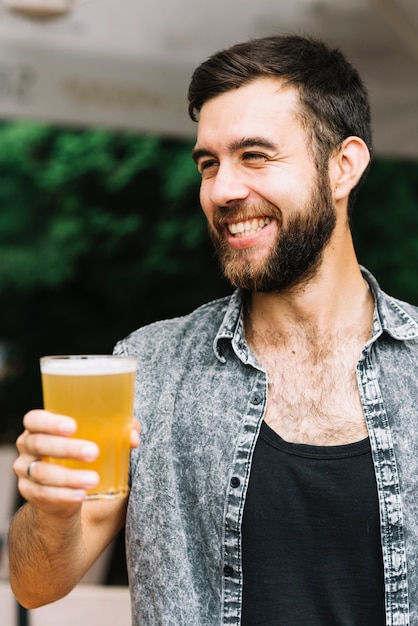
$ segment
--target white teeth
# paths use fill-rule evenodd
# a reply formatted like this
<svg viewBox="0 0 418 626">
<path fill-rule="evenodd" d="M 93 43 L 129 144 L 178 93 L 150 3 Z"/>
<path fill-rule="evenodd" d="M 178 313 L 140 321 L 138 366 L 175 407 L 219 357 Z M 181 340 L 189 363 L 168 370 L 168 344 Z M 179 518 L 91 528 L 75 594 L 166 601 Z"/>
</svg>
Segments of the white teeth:
<svg viewBox="0 0 418 626">
<path fill-rule="evenodd" d="M 246 236 L 254 234 L 258 232 L 272 220 L 268 217 L 266 218 L 254 218 L 250 221 L 248 220 L 246 221 L 229 224 L 228 225 L 229 232 L 235 236 L 240 237 L 245 235 Z"/>
</svg>

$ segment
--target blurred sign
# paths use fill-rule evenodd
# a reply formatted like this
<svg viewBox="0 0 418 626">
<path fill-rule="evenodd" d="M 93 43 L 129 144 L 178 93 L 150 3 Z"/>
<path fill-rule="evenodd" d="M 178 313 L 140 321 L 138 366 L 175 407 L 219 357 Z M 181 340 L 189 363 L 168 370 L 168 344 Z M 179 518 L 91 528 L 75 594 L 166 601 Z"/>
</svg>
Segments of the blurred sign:
<svg viewBox="0 0 418 626">
<path fill-rule="evenodd" d="M 198 3 L 194 0 L 155 0 L 148 2 L 136 0 L 74 0 L 70 10 L 63 16 L 35 19 L 11 11 L 4 2 L 0 7 L 0 117 L 46 119 L 57 123 L 127 128 L 178 136 L 194 136 L 196 126 L 188 119 L 186 97 L 189 78 L 195 66 L 217 50 L 248 38 L 283 32 L 309 33 L 341 48 L 360 70 L 370 90 L 377 152 L 400 156 L 418 156 L 418 3 L 414 0 L 295 0 L 291 3 L 282 3 L 275 0 L 260 0 L 256 3 L 244 3 L 240 0 L 213 0 L 209 3 Z M 36 2 L 41 0 L 14 0 L 18 2 Z"/>
</svg>

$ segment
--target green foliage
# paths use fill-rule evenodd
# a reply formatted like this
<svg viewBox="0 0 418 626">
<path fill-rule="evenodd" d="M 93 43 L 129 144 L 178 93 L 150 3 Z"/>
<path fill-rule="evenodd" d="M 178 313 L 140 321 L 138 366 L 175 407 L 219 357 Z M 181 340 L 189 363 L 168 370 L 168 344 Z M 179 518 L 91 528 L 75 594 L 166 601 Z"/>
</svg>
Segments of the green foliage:
<svg viewBox="0 0 418 626">
<path fill-rule="evenodd" d="M 57 130 L 45 125 L 17 123 L 0 127 L 0 293 L 7 289 L 27 292 L 41 287 L 54 288 L 76 278 L 82 259 L 93 250 L 98 257 L 108 258 L 135 237 L 141 249 L 139 256 L 143 268 L 167 267 L 172 274 L 171 250 L 178 233 L 190 249 L 201 243 L 205 222 L 178 210 L 180 203 L 185 202 L 190 206 L 191 190 L 197 188 L 197 174 L 190 158 L 191 145 L 170 142 L 154 137 L 140 137 L 133 134 L 118 134 L 100 130 L 89 131 Z M 148 237 L 151 230 L 155 240 Z"/>
<path fill-rule="evenodd" d="M 361 190 L 353 218 L 353 233 L 360 262 L 366 266 L 375 274 L 383 288 L 392 295 L 418 305 L 418 161 L 404 161 L 380 159 L 372 167 L 365 185 Z"/>
<path fill-rule="evenodd" d="M 13 373 L 0 388 L 0 413 L 7 413 L 12 420 L 20 417 L 26 409 L 41 402 L 37 360 L 41 354 L 63 352 L 110 352 L 116 341 L 140 325 L 159 318 L 182 314 L 205 301 L 229 291 L 218 274 L 206 233 L 206 222 L 199 208 L 198 197 L 199 177 L 191 157 L 192 143 L 102 130 L 57 129 L 44 124 L 18 122 L 0 126 L 0 326 L 0 340 L 16 355 Z M 15 392 L 23 386 L 25 394 Z"/>
</svg>

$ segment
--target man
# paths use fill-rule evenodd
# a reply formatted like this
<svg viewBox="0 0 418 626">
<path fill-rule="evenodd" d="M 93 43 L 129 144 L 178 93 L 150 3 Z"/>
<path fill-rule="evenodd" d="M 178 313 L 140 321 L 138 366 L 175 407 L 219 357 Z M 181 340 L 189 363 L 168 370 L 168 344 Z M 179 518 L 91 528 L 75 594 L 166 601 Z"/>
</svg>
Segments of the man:
<svg viewBox="0 0 418 626">
<path fill-rule="evenodd" d="M 141 446 L 133 429 L 130 502 L 83 502 L 84 490 L 97 480 L 95 473 L 70 471 L 38 460 L 42 456 L 93 458 L 98 452 L 93 444 L 70 438 L 76 428 L 70 418 L 37 411 L 26 414 L 15 467 L 21 492 L 28 502 L 16 515 L 10 531 L 11 584 L 21 603 L 31 607 L 52 601 L 69 592 L 125 522 L 134 625 L 197 626 L 234 625 L 255 626 L 367 626 L 418 624 L 417 512 L 416 385 L 412 375 L 417 365 L 418 310 L 383 294 L 374 278 L 357 263 L 349 226 L 354 195 L 368 165 L 371 149 L 369 108 L 365 89 L 357 73 L 339 52 L 307 38 L 288 36 L 252 40 L 215 55 L 195 70 L 189 90 L 190 113 L 198 122 L 197 140 L 193 155 L 202 177 L 200 200 L 223 270 L 236 289 L 232 296 L 206 305 L 184 318 L 160 322 L 139 330 L 117 345 L 116 352 L 138 356 L 138 418 L 141 424 Z"/>
</svg>

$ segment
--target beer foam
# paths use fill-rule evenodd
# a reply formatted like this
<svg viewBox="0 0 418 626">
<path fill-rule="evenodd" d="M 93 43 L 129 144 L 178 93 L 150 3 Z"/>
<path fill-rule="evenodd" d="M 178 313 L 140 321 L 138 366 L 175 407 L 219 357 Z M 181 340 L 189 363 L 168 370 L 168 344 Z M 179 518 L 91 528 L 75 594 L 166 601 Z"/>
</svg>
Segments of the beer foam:
<svg viewBox="0 0 418 626">
<path fill-rule="evenodd" d="M 40 361 L 42 374 L 46 374 L 66 376 L 110 375 L 134 372 L 136 369 L 136 359 L 132 357 L 81 356 L 79 357 L 76 356 L 65 358 L 55 357 L 57 358 L 42 357 Z"/>
</svg>

